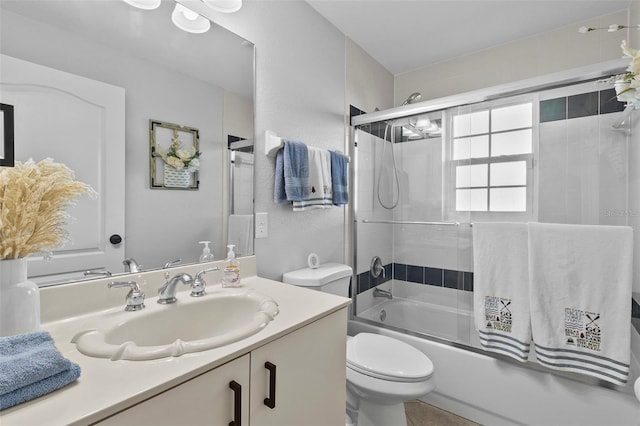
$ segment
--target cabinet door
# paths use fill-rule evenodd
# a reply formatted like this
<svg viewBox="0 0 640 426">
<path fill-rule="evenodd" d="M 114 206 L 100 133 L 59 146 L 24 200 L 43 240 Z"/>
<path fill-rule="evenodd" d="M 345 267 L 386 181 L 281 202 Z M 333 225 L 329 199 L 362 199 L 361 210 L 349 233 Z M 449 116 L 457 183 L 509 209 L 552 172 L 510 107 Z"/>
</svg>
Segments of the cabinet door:
<svg viewBox="0 0 640 426">
<path fill-rule="evenodd" d="M 238 383 L 241 387 L 240 423 L 236 421 L 235 426 L 248 425 L 249 403 L 249 355 L 243 356 L 140 403 L 99 423 L 101 425 L 151 425 L 156 426 L 165 425 L 169 426 L 182 425 L 222 425 L 226 426 L 237 419 L 234 411 L 236 392 L 230 388 L 230 382 Z"/>
<path fill-rule="evenodd" d="M 251 425 L 296 426 L 316 425 L 321 426 L 344 424 L 346 405 L 346 337 L 347 309 L 345 308 L 306 326 L 251 352 L 251 394 L 250 399 Z M 270 382 L 274 377 L 274 373 L 264 366 L 268 362 L 275 368 L 275 395 L 270 393 Z M 265 398 L 275 398 L 274 407 L 270 408 L 265 403 Z"/>
</svg>

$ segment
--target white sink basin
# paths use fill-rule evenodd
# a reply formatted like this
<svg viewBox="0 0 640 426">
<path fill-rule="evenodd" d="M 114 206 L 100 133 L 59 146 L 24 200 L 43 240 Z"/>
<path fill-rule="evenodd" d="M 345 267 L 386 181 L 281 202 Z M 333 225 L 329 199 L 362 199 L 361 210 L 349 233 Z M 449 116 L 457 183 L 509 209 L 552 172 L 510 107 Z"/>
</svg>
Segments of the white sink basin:
<svg viewBox="0 0 640 426">
<path fill-rule="evenodd" d="M 113 360 L 146 360 L 179 356 L 183 354 L 211 349 L 232 343 L 252 335 L 263 329 L 279 313 L 277 303 L 272 299 L 251 289 L 221 289 L 212 294 L 208 294 L 200 298 L 190 297 L 188 293 L 183 293 L 177 303 L 168 305 L 156 304 L 156 298 L 146 300 L 146 309 L 134 312 L 121 312 L 105 318 L 104 325 L 96 329 L 85 330 L 75 335 L 72 340 L 80 352 L 88 356 L 106 358 Z"/>
</svg>

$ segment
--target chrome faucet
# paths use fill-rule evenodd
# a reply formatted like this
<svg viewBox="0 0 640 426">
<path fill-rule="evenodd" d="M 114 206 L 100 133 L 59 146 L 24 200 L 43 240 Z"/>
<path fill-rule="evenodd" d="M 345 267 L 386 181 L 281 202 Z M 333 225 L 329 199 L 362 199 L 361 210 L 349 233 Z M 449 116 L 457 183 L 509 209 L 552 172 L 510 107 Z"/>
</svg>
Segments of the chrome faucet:
<svg viewBox="0 0 640 426">
<path fill-rule="evenodd" d="M 392 294 L 390 290 L 384 290 L 377 287 L 375 288 L 374 289 L 373 294 L 374 298 L 380 297 L 384 298 L 391 299 L 393 298 Z"/>
<path fill-rule="evenodd" d="M 124 260 L 123 259 L 123 264 L 125 267 L 125 272 L 137 273 L 140 272 L 141 266 L 132 258 L 128 258 Z"/>
<path fill-rule="evenodd" d="M 118 287 L 130 287 L 130 290 L 126 296 L 126 304 L 125 311 L 137 311 L 145 308 L 144 299 L 145 299 L 145 295 L 140 289 L 138 285 L 135 281 L 128 281 L 126 282 L 110 282 L 108 285 L 109 288 Z"/>
<path fill-rule="evenodd" d="M 202 276 L 208 272 L 215 271 L 219 269 L 218 267 L 213 267 L 202 270 L 197 273 L 194 281 L 191 285 L 192 289 L 190 296 L 195 297 L 200 297 L 205 295 L 206 282 Z"/>
<path fill-rule="evenodd" d="M 166 282 L 158 291 L 158 303 L 163 304 L 169 304 L 174 303 L 178 300 L 175 296 L 176 292 L 176 287 L 179 282 L 181 282 L 186 285 L 193 285 L 194 281 L 193 277 L 186 273 L 178 273 Z"/>
</svg>

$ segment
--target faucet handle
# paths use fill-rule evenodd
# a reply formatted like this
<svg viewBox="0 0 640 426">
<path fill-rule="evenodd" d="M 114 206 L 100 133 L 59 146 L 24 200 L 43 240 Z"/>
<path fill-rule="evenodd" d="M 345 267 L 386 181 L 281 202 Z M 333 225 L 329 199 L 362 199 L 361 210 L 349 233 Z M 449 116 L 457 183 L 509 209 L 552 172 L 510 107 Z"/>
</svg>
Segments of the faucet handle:
<svg viewBox="0 0 640 426">
<path fill-rule="evenodd" d="M 178 259 L 175 259 L 165 263 L 165 264 L 163 267 L 163 269 L 166 269 L 173 265 L 180 263 L 183 260 L 180 258 L 176 258 Z"/>
<path fill-rule="evenodd" d="M 372 259 L 370 269 L 370 273 L 372 277 L 377 278 L 382 274 L 383 278 L 386 278 L 386 272 L 384 267 L 383 267 L 381 258 L 378 256 L 374 256 Z"/>
<path fill-rule="evenodd" d="M 215 271 L 220 269 L 217 267 L 212 267 L 199 271 L 196 275 L 195 280 L 191 283 L 192 290 L 189 296 L 196 297 L 200 297 L 205 295 L 206 282 L 202 276 L 208 272 Z"/>
<path fill-rule="evenodd" d="M 127 311 L 137 311 L 143 309 L 145 306 L 144 301 L 145 295 L 140 289 L 136 281 L 128 281 L 126 282 L 110 282 L 108 285 L 109 288 L 120 287 L 130 287 L 130 290 L 126 296 L 126 301 L 127 303 L 125 309 Z"/>
<path fill-rule="evenodd" d="M 104 276 L 108 277 L 113 275 L 112 274 L 110 271 L 106 270 L 86 270 L 88 271 L 84 271 L 83 275 L 86 276 Z"/>
<path fill-rule="evenodd" d="M 182 259 L 180 258 L 178 258 L 171 261 L 167 262 L 166 262 L 162 269 L 166 269 L 170 267 L 175 264 L 180 263 Z M 164 273 L 165 280 L 169 280 L 170 275 L 169 271 L 168 271 Z"/>
</svg>

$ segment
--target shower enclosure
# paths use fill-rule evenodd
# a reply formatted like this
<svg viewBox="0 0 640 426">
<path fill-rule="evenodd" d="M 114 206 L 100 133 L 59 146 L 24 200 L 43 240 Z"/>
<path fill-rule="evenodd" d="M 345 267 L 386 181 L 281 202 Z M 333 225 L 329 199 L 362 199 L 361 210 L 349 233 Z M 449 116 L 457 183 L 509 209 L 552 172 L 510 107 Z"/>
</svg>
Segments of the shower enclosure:
<svg viewBox="0 0 640 426">
<path fill-rule="evenodd" d="M 608 75 L 613 70 L 609 69 L 591 75 L 532 83 L 527 87 L 501 88 L 395 108 L 391 110 L 352 117 L 352 151 L 355 165 L 354 190 L 354 314 L 357 321 L 429 339 L 492 356 L 482 350 L 473 323 L 473 284 L 472 227 L 474 222 L 495 221 L 532 221 L 574 224 L 635 225 L 636 239 L 640 232 L 634 215 L 640 213 L 629 209 L 640 195 L 637 181 L 630 187 L 631 164 L 629 152 L 633 139 L 631 128 L 638 115 L 617 100 L 613 87 L 594 81 L 601 75 Z M 381 257 L 384 273 L 372 274 L 372 258 Z"/>
</svg>

